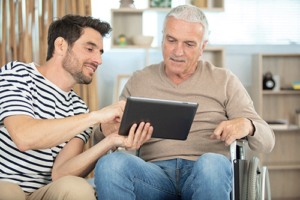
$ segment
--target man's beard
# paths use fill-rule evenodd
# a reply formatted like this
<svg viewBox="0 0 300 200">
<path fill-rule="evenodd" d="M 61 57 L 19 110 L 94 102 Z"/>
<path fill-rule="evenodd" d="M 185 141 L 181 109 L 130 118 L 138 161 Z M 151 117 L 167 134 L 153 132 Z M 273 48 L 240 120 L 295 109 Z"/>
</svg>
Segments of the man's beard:
<svg viewBox="0 0 300 200">
<path fill-rule="evenodd" d="M 92 78 L 89 77 L 84 75 L 83 70 L 83 68 L 81 68 L 79 60 L 76 57 L 71 49 L 68 49 L 67 54 L 62 63 L 63 68 L 68 72 L 69 72 L 75 81 L 79 84 L 89 84 L 92 82 Z M 84 63 L 83 64 L 84 66 Z"/>
</svg>

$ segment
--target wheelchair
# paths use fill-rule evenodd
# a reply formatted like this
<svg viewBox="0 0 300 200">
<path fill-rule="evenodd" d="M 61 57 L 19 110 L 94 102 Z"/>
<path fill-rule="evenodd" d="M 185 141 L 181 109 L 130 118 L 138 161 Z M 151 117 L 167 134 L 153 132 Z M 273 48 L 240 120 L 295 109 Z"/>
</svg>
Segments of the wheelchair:
<svg viewBox="0 0 300 200">
<path fill-rule="evenodd" d="M 233 172 L 234 176 L 233 177 L 231 199 L 234 200 L 265 200 L 263 199 L 271 200 L 271 194 L 269 176 L 268 170 L 266 166 L 260 167 L 260 163 L 258 157 L 253 157 L 248 164 L 248 160 L 246 160 L 246 152 L 245 152 L 247 141 L 245 138 L 238 140 L 234 141 L 230 146 L 230 160 L 232 164 L 233 168 Z"/>
<path fill-rule="evenodd" d="M 264 165 L 261 169 L 259 160 L 256 156 L 252 158 L 249 163 L 246 159 L 245 149 L 247 142 L 246 138 L 242 138 L 242 139 L 234 141 L 230 146 L 230 160 L 232 164 L 233 168 L 233 178 L 232 185 L 231 200 L 271 200 L 271 193 L 270 186 L 268 169 Z M 95 131 L 93 135 L 92 140 L 93 146 L 99 142 L 104 139 L 104 135 L 100 132 Z M 93 178 L 86 180 L 95 187 Z M 136 150 L 134 155 L 139 156 L 139 150 Z M 114 153 L 111 149 L 108 153 Z"/>
</svg>

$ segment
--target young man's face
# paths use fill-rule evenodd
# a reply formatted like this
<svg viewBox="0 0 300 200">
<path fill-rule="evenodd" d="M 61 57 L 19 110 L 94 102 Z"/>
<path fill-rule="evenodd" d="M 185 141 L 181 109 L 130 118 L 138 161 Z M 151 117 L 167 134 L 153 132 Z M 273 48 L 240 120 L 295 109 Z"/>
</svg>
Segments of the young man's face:
<svg viewBox="0 0 300 200">
<path fill-rule="evenodd" d="M 173 17 L 171 17 L 167 20 L 164 32 L 162 48 L 163 48 L 163 53 L 165 68 L 167 75 L 171 74 L 172 75 L 183 76 L 194 72 L 197 66 L 197 62 L 199 58 L 202 54 L 205 44 L 205 42 L 201 50 L 201 44 L 203 37 L 203 32 L 204 30 L 202 24 L 198 23 L 190 23 L 183 20 L 179 20 Z"/>
<path fill-rule="evenodd" d="M 87 84 L 91 83 L 93 74 L 94 74 L 98 66 L 102 64 L 102 58 L 101 56 L 103 52 L 103 38 L 99 32 L 91 28 L 83 28 L 84 32 L 77 41 L 75 41 L 72 48 L 69 47 L 65 56 L 62 63 L 64 69 L 72 76 L 76 83 L 83 84 Z"/>
</svg>

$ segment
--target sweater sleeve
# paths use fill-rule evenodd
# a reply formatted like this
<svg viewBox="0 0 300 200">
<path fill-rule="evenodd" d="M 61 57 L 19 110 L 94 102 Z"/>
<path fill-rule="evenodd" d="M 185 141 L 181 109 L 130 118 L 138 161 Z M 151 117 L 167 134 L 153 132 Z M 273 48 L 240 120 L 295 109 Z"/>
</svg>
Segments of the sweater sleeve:
<svg viewBox="0 0 300 200">
<path fill-rule="evenodd" d="M 253 103 L 250 97 L 240 81 L 239 81 L 237 77 L 230 72 L 228 72 L 229 76 L 226 87 L 227 102 L 225 102 L 226 112 L 227 116 L 229 120 L 243 117 L 251 120 L 255 128 L 254 136 L 247 136 L 249 146 L 252 150 L 263 153 L 267 153 L 271 152 L 275 144 L 275 136 L 273 131 L 268 125 L 256 112 L 254 108 Z"/>
</svg>

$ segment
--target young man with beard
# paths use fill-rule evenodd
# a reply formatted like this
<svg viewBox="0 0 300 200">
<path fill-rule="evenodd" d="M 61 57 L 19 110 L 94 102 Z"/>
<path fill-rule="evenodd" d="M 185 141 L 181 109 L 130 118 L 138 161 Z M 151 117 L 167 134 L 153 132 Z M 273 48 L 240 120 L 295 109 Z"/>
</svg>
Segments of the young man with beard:
<svg viewBox="0 0 300 200">
<path fill-rule="evenodd" d="M 0 70 L 0 156 L 0 199 L 28 199 L 95 199 L 93 188 L 83 179 L 94 167 L 97 160 L 104 155 L 109 149 L 121 146 L 130 149 L 139 148 L 141 144 L 150 138 L 153 130 L 149 123 L 132 126 L 128 137 L 122 137 L 115 132 L 87 151 L 83 152 L 83 147 L 91 135 L 93 125 L 101 123 L 113 123 L 120 122 L 126 102 L 122 101 L 98 111 L 90 112 L 84 102 L 71 88 L 76 84 L 89 84 L 98 66 L 102 64 L 103 44 L 103 37 L 111 31 L 110 25 L 97 19 L 75 15 L 68 15 L 50 24 L 48 35 L 48 46 L 47 61 L 43 66 L 38 66 L 34 63 L 27 64 L 17 61 L 6 64 Z"/>
<path fill-rule="evenodd" d="M 216 67 L 209 62 L 199 59 L 202 54 L 208 39 L 208 22 L 203 12 L 197 7 L 190 5 L 183 5 L 172 9 L 167 15 L 164 22 L 162 50 L 164 60 L 160 63 L 148 66 L 141 70 L 136 71 L 128 81 L 119 99 L 125 100 L 129 96 L 195 102 L 199 104 L 188 138 L 184 141 L 161 139 L 153 138 L 146 142 L 140 149 L 140 158 L 126 154 L 116 153 L 105 156 L 98 161 L 95 170 L 95 181 L 97 192 L 102 194 L 98 199 L 108 199 L 113 200 L 122 199 L 173 200 L 177 199 L 188 200 L 192 199 L 211 200 L 229 200 L 232 189 L 232 167 L 229 158 L 229 145 L 237 139 L 246 137 L 252 150 L 266 153 L 271 151 L 275 142 L 274 133 L 255 111 L 251 99 L 239 80 L 229 70 Z M 118 128 L 118 124 L 112 125 L 100 124 L 104 135 L 109 135 L 110 131 Z"/>
</svg>

